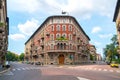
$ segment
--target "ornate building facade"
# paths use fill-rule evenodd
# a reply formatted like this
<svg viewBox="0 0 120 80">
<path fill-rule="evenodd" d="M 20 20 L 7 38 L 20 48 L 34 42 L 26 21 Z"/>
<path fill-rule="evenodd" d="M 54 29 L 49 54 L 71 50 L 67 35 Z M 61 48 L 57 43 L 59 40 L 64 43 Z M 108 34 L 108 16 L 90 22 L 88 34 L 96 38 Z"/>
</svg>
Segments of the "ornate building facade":
<svg viewBox="0 0 120 80">
<path fill-rule="evenodd" d="M 7 7 L 6 0 L 0 0 L 0 65 L 4 65 L 5 61 L 5 55 L 7 52 L 8 44 L 8 40 L 9 26 L 9 20 L 7 16 Z"/>
<path fill-rule="evenodd" d="M 48 64 L 78 64 L 84 62 L 88 62 L 90 57 L 89 48 L 89 43 L 90 39 L 83 30 L 82 28 L 74 17 L 66 15 L 58 15 L 56 16 L 51 16 L 46 19 L 41 25 L 33 34 L 26 42 L 25 45 L 25 60 L 29 62 L 39 62 L 47 65 Z"/>
</svg>

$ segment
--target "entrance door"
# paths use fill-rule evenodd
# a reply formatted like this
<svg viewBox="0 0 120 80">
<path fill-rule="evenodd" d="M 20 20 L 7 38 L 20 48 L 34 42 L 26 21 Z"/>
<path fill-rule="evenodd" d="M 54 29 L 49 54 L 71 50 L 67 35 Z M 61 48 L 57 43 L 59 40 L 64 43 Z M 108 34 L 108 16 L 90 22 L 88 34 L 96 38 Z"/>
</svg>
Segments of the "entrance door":
<svg viewBox="0 0 120 80">
<path fill-rule="evenodd" d="M 59 64 L 64 64 L 64 55 L 62 54 L 60 55 L 59 56 Z"/>
</svg>

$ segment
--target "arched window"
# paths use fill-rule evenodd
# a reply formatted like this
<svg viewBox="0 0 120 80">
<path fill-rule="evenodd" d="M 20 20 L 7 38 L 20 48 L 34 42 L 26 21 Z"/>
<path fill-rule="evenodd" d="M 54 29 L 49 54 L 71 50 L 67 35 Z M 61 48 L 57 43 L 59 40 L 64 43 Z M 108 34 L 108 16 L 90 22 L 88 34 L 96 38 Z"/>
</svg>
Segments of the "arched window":
<svg viewBox="0 0 120 80">
<path fill-rule="evenodd" d="M 72 27 L 73 26 L 69 25 L 68 30 L 71 31 L 72 31 Z"/>
<path fill-rule="evenodd" d="M 54 34 L 51 34 L 51 40 L 54 40 Z"/>
<path fill-rule="evenodd" d="M 73 35 L 69 34 L 69 40 L 72 40 L 72 36 Z"/>
<path fill-rule="evenodd" d="M 60 47 L 60 46 L 58 42 L 57 47 L 58 51 Z"/>
<path fill-rule="evenodd" d="M 54 25 L 51 26 L 51 31 L 54 31 Z"/>
<path fill-rule="evenodd" d="M 60 25 L 57 25 L 56 27 L 56 31 L 60 31 Z"/>
<path fill-rule="evenodd" d="M 56 35 L 56 38 L 60 38 L 60 34 L 58 32 Z"/>
<path fill-rule="evenodd" d="M 66 35 L 68 34 L 64 33 L 61 35 L 65 38 L 68 36 Z"/>
<path fill-rule="evenodd" d="M 66 43 L 64 43 L 64 48 L 62 49 L 66 49 Z"/>
<path fill-rule="evenodd" d="M 62 31 L 66 31 L 66 26 L 64 24 L 62 27 Z"/>
</svg>

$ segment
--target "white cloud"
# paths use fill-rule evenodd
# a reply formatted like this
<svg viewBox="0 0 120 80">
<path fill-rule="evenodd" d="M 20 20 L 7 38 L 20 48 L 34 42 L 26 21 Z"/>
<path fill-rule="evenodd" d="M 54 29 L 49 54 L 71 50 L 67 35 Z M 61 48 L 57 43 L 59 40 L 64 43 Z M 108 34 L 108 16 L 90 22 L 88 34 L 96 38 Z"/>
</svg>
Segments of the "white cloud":
<svg viewBox="0 0 120 80">
<path fill-rule="evenodd" d="M 95 27 L 94 27 L 91 32 L 92 33 L 97 33 L 101 31 L 101 27 L 97 27 L 99 26 Z"/>
<path fill-rule="evenodd" d="M 110 33 L 111 34 L 100 34 L 99 37 L 102 38 L 110 38 L 114 35 Z"/>
<path fill-rule="evenodd" d="M 93 43 L 98 46 L 102 44 L 101 43 L 96 41 Z"/>
<path fill-rule="evenodd" d="M 13 11 L 22 12 L 34 13 L 35 12 L 38 10 L 39 10 L 41 3 L 40 5 L 39 0 L 8 0 L 8 8 Z"/>
<path fill-rule="evenodd" d="M 39 24 L 37 20 L 33 19 L 29 20 L 26 21 L 26 22 L 22 24 L 18 24 L 18 29 L 19 27 L 20 32 L 26 35 L 30 35 L 34 33 L 33 32 L 39 27 Z"/>
<path fill-rule="evenodd" d="M 74 15 L 78 17 L 85 18 L 87 17 L 89 19 L 91 15 L 95 13 L 96 14 L 97 14 L 110 17 L 111 16 L 113 15 L 113 11 L 116 4 L 116 0 L 109 0 L 109 3 L 108 0 L 59 0 L 61 1 L 57 0 L 8 0 L 8 9 L 12 10 L 13 11 L 32 13 L 36 14 L 36 12 L 39 13 L 50 14 L 57 15 L 55 14 L 60 14 L 62 10 L 67 11 L 70 15 Z"/>
<path fill-rule="evenodd" d="M 10 34 L 9 37 L 10 38 L 13 40 L 20 40 L 25 39 L 25 36 L 22 34 Z"/>
</svg>

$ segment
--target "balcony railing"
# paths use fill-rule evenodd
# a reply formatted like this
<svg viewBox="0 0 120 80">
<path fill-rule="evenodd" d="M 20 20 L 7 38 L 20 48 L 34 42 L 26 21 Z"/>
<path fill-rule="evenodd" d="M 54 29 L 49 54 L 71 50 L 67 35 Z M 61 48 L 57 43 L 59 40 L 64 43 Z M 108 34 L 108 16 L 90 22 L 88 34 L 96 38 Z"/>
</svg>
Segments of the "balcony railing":
<svg viewBox="0 0 120 80">
<path fill-rule="evenodd" d="M 1 34 L 4 30 L 4 28 L 2 27 L 0 27 L 0 32 Z"/>
<path fill-rule="evenodd" d="M 47 52 L 76 52 L 76 50 L 68 49 L 49 49 L 51 50 L 47 50 Z"/>
</svg>

